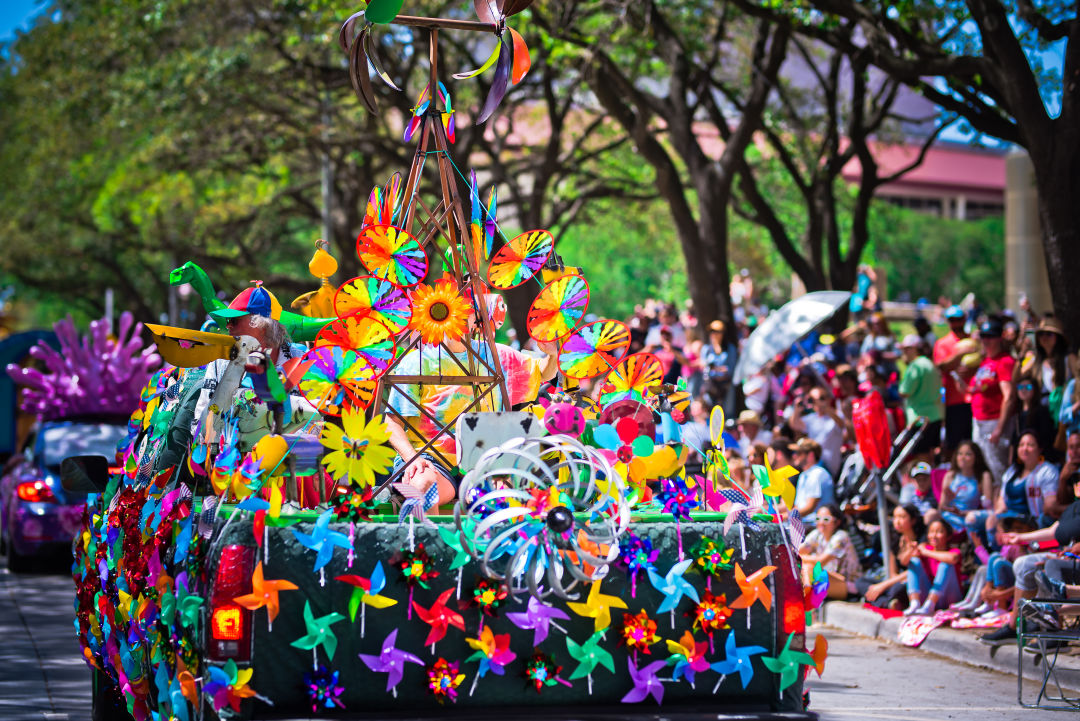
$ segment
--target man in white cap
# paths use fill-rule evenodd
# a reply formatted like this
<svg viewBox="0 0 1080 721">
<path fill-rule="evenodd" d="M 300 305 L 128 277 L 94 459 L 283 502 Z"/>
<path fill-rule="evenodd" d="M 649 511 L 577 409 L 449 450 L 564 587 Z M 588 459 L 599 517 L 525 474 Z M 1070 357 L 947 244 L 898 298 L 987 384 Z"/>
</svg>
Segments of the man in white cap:
<svg viewBox="0 0 1080 721">
<path fill-rule="evenodd" d="M 914 333 L 903 338 L 901 345 L 903 360 L 907 364 L 899 385 L 898 392 L 905 400 L 906 421 L 909 425 L 920 417 L 926 418 L 926 423 L 922 435 L 911 453 L 917 460 L 927 461 L 931 459 L 933 451 L 939 444 L 944 410 L 941 398 L 941 375 L 934 363 L 925 355 L 924 340 Z"/>
</svg>

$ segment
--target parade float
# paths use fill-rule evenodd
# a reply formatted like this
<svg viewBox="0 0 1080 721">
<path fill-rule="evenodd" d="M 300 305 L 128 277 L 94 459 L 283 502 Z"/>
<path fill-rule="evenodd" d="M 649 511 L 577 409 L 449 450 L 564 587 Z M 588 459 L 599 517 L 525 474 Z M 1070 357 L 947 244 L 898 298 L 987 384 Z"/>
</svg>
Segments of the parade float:
<svg viewBox="0 0 1080 721">
<path fill-rule="evenodd" d="M 368 274 L 335 283 L 336 262 L 322 243 L 308 266 L 320 285 L 286 310 L 258 285 L 226 307 L 204 272 L 190 263 L 172 272 L 172 283 L 191 282 L 212 318 L 259 304 L 305 346 L 260 378 L 244 374 L 251 347 L 225 334 L 150 326 L 167 365 L 150 379 L 112 472 L 77 457 L 66 464 L 65 482 L 91 490 L 84 528 L 75 540 L 76 626 L 85 659 L 94 674 L 95 714 L 162 719 L 280 715 L 501 713 L 620 712 L 631 704 L 663 705 L 665 713 L 802 712 L 804 675 L 824 669 L 825 640 L 805 641 L 806 614 L 824 598 L 827 579 L 803 589 L 797 565 L 803 524 L 775 512 L 778 499 L 793 503 L 792 469 L 754 468 L 759 490 L 750 496 L 728 482 L 717 413 L 704 476 L 687 475 L 681 427 L 689 397 L 681 387 L 662 385 L 659 360 L 647 353 L 630 354 L 627 326 L 609 319 L 586 323 L 590 287 L 579 269 L 561 267 L 551 234 L 539 228 L 506 238 L 497 222 L 494 189 L 487 194 L 451 160 L 455 118 L 450 95 L 437 78 L 439 32 L 488 32 L 498 39 L 489 62 L 457 79 L 495 70 L 479 123 L 530 69 L 525 40 L 507 24 L 529 0 L 477 3 L 478 21 L 399 16 L 400 2 L 374 2 L 345 22 L 340 35 L 357 95 L 376 112 L 368 65 L 385 81 L 371 36 L 389 22 L 418 29 L 429 37 L 430 82 L 420 94 L 404 139 L 418 144 L 410 171 L 373 190 L 355 248 Z M 528 333 L 547 353 L 512 352 L 494 339 L 505 309 L 498 292 L 530 283 L 538 290 L 528 316 Z M 426 458 L 448 470 L 458 492 L 447 504 L 408 482 L 411 465 Z M 399 424 L 419 453 L 396 463 L 389 424 Z M 585 378 L 600 383 L 594 401 L 577 388 Z M 301 398 L 318 413 L 296 411 L 290 398 Z M 206 404 L 208 368 L 220 368 Z"/>
</svg>

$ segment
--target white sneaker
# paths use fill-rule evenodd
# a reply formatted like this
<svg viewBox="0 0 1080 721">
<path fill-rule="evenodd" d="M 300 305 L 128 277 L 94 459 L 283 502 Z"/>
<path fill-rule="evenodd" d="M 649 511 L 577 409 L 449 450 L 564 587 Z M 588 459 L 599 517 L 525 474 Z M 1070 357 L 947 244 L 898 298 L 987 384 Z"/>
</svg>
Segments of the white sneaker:
<svg viewBox="0 0 1080 721">
<path fill-rule="evenodd" d="M 984 620 L 990 620 L 1008 614 L 1008 611 L 998 608 L 994 608 L 978 616 L 979 619 Z"/>
</svg>

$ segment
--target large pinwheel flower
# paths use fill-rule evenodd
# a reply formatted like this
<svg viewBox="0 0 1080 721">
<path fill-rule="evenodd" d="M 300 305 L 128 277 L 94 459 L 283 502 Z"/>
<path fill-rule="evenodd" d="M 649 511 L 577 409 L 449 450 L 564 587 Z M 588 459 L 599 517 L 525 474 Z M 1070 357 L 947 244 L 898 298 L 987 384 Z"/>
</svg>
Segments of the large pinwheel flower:
<svg viewBox="0 0 1080 721">
<path fill-rule="evenodd" d="M 331 476 L 337 481 L 346 476 L 354 485 L 369 486 L 374 484 L 376 473 L 383 473 L 391 467 L 395 452 L 386 444 L 390 436 L 389 428 L 381 416 L 374 416 L 370 422 L 365 423 L 362 411 L 346 409 L 343 415 L 344 430 L 332 424 L 325 424 L 321 438 L 322 444 L 332 451 L 322 460 Z"/>
<path fill-rule="evenodd" d="M 446 279 L 440 279 L 432 286 L 421 284 L 411 295 L 413 306 L 413 314 L 410 326 L 419 332 L 423 343 L 437 344 L 447 340 L 458 340 L 465 334 L 469 314 L 471 309 L 469 304 L 459 293 L 453 281 Z"/>
</svg>

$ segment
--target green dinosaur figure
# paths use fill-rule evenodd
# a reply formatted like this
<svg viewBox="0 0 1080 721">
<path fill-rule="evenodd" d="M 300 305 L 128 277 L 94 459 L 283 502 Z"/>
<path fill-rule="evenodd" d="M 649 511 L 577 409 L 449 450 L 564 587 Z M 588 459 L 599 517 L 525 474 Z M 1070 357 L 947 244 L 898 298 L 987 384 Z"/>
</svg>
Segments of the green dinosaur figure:
<svg viewBox="0 0 1080 721">
<path fill-rule="evenodd" d="M 196 264 L 190 261 L 170 272 L 169 281 L 172 285 L 190 284 L 201 299 L 204 309 L 208 313 L 226 308 L 227 304 L 217 297 L 212 283 L 204 270 Z M 323 327 L 338 318 L 312 318 L 283 310 L 279 319 L 293 340 L 301 342 L 314 340 Z"/>
</svg>

